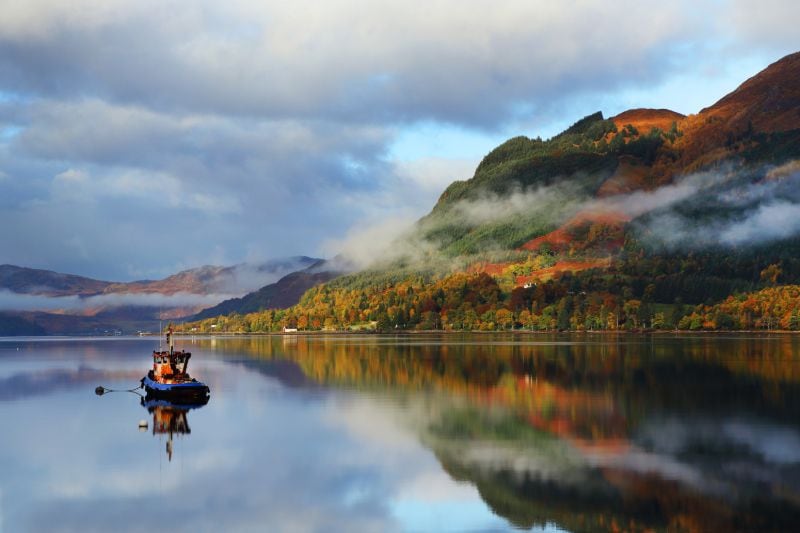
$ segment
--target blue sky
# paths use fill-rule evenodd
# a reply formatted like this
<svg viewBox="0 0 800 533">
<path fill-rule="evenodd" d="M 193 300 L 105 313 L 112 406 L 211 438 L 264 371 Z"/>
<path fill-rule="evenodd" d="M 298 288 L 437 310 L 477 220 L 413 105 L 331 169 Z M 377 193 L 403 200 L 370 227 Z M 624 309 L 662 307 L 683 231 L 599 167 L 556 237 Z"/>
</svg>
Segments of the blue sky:
<svg viewBox="0 0 800 533">
<path fill-rule="evenodd" d="M 631 107 L 666 107 L 689 114 L 709 105 L 773 61 L 800 48 L 794 21 L 800 20 L 800 8 L 795 2 L 722 0 L 685 2 L 514 1 L 352 2 L 170 1 L 37 0 L 5 3 L 0 24 L 0 226 L 0 262 L 119 280 L 163 277 L 178 270 L 205 264 L 227 264 L 300 254 L 330 256 L 364 238 L 362 232 L 386 227 L 387 234 L 427 212 L 443 189 L 454 179 L 468 179 L 484 154 L 512 135 L 549 137 L 585 115 L 601 109 L 608 117 Z"/>
</svg>

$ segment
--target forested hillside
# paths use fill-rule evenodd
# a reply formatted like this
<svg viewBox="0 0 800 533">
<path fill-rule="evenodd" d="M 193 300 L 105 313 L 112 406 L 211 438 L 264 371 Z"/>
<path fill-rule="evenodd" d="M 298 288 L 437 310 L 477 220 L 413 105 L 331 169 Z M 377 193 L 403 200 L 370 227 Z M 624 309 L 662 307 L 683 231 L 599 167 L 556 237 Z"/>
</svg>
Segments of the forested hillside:
<svg viewBox="0 0 800 533">
<path fill-rule="evenodd" d="M 443 193 L 432 210 L 391 247 L 392 252 L 365 271 L 342 277 L 307 292 L 297 306 L 284 310 L 206 319 L 191 326 L 208 331 L 270 331 L 292 326 L 305 330 L 377 329 L 527 330 L 704 329 L 798 329 L 796 285 L 800 284 L 800 52 L 776 62 L 710 107 L 688 117 L 665 109 L 633 109 L 606 120 L 600 112 L 587 116 L 551 140 L 515 136 L 486 155 L 470 180 L 453 182 Z"/>
</svg>

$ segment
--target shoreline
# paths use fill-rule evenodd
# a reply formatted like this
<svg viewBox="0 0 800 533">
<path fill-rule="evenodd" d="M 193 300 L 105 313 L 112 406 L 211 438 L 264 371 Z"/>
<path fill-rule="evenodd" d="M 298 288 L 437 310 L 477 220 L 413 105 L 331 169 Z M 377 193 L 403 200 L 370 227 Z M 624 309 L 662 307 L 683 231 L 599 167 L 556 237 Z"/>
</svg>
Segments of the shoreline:
<svg viewBox="0 0 800 533">
<path fill-rule="evenodd" d="M 784 330 L 593 330 L 589 331 L 581 330 L 549 331 L 511 330 L 501 331 L 429 330 L 365 331 L 329 330 L 325 331 L 313 330 L 290 332 L 275 331 L 267 332 L 174 332 L 175 336 L 184 338 L 191 337 L 270 337 L 274 336 L 287 338 L 305 336 L 410 336 L 433 335 L 453 336 L 462 335 L 507 335 L 517 337 L 551 336 L 556 335 L 617 336 L 694 336 L 711 335 L 715 336 L 732 335 L 757 335 L 766 336 L 771 335 L 792 336 L 800 334 L 800 330 Z M 138 338 L 147 339 L 160 337 L 158 333 L 111 335 L 76 334 L 36 335 L 10 335 L 0 336 L 1 340 L 9 340 L 25 338 L 55 339 L 60 338 L 82 338 L 105 339 L 123 338 L 128 340 Z"/>
<path fill-rule="evenodd" d="M 175 335 L 184 337 L 193 336 L 221 337 L 228 336 L 282 336 L 286 337 L 316 335 L 350 335 L 354 336 L 365 335 L 417 335 L 430 334 L 459 335 L 463 334 L 476 335 L 506 334 L 526 336 L 563 334 L 574 335 L 578 334 L 597 335 L 695 335 L 712 334 L 768 334 L 795 335 L 800 334 L 800 330 L 784 330 L 779 330 L 593 330 L 589 331 L 583 330 L 548 330 L 544 331 L 518 330 L 494 331 L 468 330 L 409 330 L 387 331 L 308 330 L 304 331 L 288 332 L 277 331 L 273 332 L 215 332 L 195 333 L 175 332 Z M 157 336 L 156 333 L 144 336 Z"/>
</svg>

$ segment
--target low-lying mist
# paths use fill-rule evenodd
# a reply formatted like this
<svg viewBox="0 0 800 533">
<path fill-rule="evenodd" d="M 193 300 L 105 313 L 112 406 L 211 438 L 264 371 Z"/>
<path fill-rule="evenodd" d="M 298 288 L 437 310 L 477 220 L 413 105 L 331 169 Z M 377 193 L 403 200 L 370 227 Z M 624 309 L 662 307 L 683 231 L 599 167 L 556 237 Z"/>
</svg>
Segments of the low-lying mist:
<svg viewBox="0 0 800 533">
<path fill-rule="evenodd" d="M 134 294 L 114 293 L 86 297 L 74 296 L 67 296 L 55 297 L 39 295 L 21 294 L 5 290 L 0 290 L 0 310 L 7 311 L 40 311 L 63 312 L 79 312 L 122 307 L 144 307 L 169 309 L 178 308 L 188 308 L 209 307 L 234 296 L 226 294 L 207 294 L 177 293 L 168 295 L 156 293 L 142 293 Z"/>
<path fill-rule="evenodd" d="M 634 221 L 633 228 L 638 238 L 648 245 L 673 251 L 688 251 L 711 247 L 744 248 L 766 244 L 779 240 L 792 238 L 800 234 L 800 164 L 795 160 L 779 167 L 764 168 L 756 172 L 741 170 L 716 175 L 717 181 L 710 180 L 711 186 L 701 186 L 683 201 L 663 206 L 644 212 L 640 218 Z"/>
<path fill-rule="evenodd" d="M 244 263 L 236 265 L 225 270 L 224 274 L 215 279 L 209 292 L 237 297 L 260 288 L 276 281 L 288 274 L 309 267 L 318 260 L 313 258 L 305 257 L 290 257 L 284 259 L 280 259 L 258 263 Z"/>
<path fill-rule="evenodd" d="M 674 251 L 688 251 L 710 246 L 739 247 L 761 244 L 800 235 L 800 161 L 794 160 L 780 166 L 753 168 L 727 164 L 714 169 L 684 176 L 662 187 L 601 198 L 592 197 L 576 182 L 566 179 L 552 185 L 524 190 L 518 189 L 504 195 L 489 193 L 456 202 L 442 212 L 435 212 L 417 221 L 410 218 L 394 219 L 352 230 L 344 239 L 329 243 L 360 269 L 413 268 L 436 268 L 447 270 L 462 268 L 473 259 L 507 256 L 524 242 L 555 229 L 577 215 L 587 216 L 609 214 L 631 222 L 629 228 L 640 241 L 652 247 Z M 465 241 L 478 244 L 460 255 L 456 246 Z M 507 243 L 518 235 L 508 235 L 519 230 L 519 238 L 510 247 Z"/>
<path fill-rule="evenodd" d="M 307 257 L 292 257 L 252 264 L 247 263 L 225 268 L 207 267 L 183 272 L 167 280 L 124 283 L 110 285 L 103 294 L 88 295 L 63 294 L 67 289 L 50 287 L 45 284 L 21 286 L 18 292 L 0 288 L 0 311 L 45 311 L 71 313 L 82 313 L 124 307 L 160 308 L 165 310 L 182 308 L 198 310 L 215 305 L 227 299 L 238 297 L 274 282 L 288 274 L 308 267 L 318 260 Z M 183 277 L 187 274 L 192 281 L 186 281 Z M 192 285 L 184 289 L 186 282 Z"/>
<path fill-rule="evenodd" d="M 444 211 L 416 220 L 412 217 L 395 218 L 377 223 L 364 224 L 351 230 L 344 239 L 328 241 L 327 249 L 342 254 L 359 269 L 377 269 L 401 267 L 446 270 L 461 268 L 465 265 L 464 256 L 493 256 L 497 254 L 507 254 L 509 248 L 490 236 L 479 235 L 475 240 L 478 245 L 465 254 L 455 253 L 446 249 L 452 242 L 454 233 L 463 237 L 487 227 L 491 229 L 518 226 L 526 223 L 553 226 L 577 212 L 588 198 L 574 182 L 565 181 L 556 185 L 525 190 L 517 189 L 508 194 L 486 193 L 476 197 L 457 201 Z"/>
</svg>

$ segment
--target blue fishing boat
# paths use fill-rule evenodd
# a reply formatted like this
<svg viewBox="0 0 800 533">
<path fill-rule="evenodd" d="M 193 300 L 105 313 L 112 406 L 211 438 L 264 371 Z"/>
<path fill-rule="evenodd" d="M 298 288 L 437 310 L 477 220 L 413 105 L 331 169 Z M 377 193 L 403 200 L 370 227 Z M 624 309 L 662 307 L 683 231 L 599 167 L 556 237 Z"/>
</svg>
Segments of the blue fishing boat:
<svg viewBox="0 0 800 533">
<path fill-rule="evenodd" d="M 153 368 L 141 379 L 141 384 L 149 397 L 154 398 L 189 400 L 189 401 L 207 399 L 211 392 L 207 385 L 191 377 L 187 371 L 189 361 L 192 353 L 185 351 L 175 351 L 174 346 L 174 336 L 171 324 L 166 333 L 168 351 L 153 351 Z"/>
</svg>

